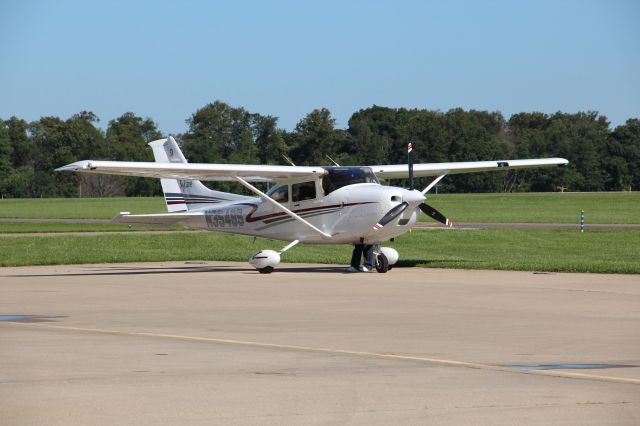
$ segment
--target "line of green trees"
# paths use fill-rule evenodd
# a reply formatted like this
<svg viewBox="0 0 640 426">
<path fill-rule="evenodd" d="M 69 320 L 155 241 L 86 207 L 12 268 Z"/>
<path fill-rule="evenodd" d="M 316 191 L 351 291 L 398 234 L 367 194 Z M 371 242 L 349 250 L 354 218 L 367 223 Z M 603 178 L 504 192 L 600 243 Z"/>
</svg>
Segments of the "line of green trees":
<svg viewBox="0 0 640 426">
<path fill-rule="evenodd" d="M 450 176 L 440 186 L 440 190 L 450 192 L 571 191 L 607 191 L 636 190 L 640 185 L 640 120 L 633 118 L 612 130 L 605 116 L 592 112 L 543 114 L 538 112 L 514 114 L 507 121 L 500 112 L 453 109 L 447 112 L 374 106 L 353 113 L 346 129 L 337 129 L 335 120 L 327 108 L 316 109 L 305 116 L 291 132 L 277 127 L 277 117 L 254 113 L 217 101 L 199 109 L 187 120 L 188 132 L 176 136 L 190 162 L 269 164 L 286 164 L 285 155 L 298 165 L 330 165 L 329 156 L 342 165 L 397 164 L 406 162 L 406 144 L 413 142 L 417 162 L 479 161 L 518 158 L 565 157 L 571 162 L 567 168 L 557 168 Z M 163 136 L 152 119 L 139 117 L 129 112 L 109 122 L 106 131 L 98 127 L 99 119 L 93 113 L 83 111 L 66 120 L 56 117 L 44 117 L 32 123 L 15 117 L 0 121 L 0 194 L 4 197 L 60 197 L 124 195 L 135 196 L 160 194 L 160 186 L 156 179 L 127 178 L 52 172 L 55 168 L 81 159 L 100 159 L 138 161 L 153 161 L 152 151 L 145 144 Z"/>
</svg>

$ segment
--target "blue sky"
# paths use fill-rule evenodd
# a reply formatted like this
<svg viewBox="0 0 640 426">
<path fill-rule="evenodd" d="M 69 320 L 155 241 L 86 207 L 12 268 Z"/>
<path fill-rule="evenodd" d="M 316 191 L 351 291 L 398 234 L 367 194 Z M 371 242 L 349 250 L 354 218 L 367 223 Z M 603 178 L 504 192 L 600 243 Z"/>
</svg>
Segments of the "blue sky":
<svg viewBox="0 0 640 426">
<path fill-rule="evenodd" d="M 279 126 L 291 130 L 311 109 L 328 107 L 343 129 L 354 111 L 374 105 L 445 110 L 458 107 L 502 112 L 507 118 L 515 112 L 598 111 L 609 118 L 614 126 L 640 114 L 640 3 L 634 0 L 584 1 L 332 1 L 312 2 L 296 1 L 68 1 L 0 0 L 0 118 L 14 115 L 31 121 L 51 114 L 65 119 L 83 109 L 95 112 L 103 125 L 127 111 L 154 119 L 165 134 L 186 132 L 185 120 L 199 108 L 217 99 L 255 112 L 279 117 Z"/>
</svg>

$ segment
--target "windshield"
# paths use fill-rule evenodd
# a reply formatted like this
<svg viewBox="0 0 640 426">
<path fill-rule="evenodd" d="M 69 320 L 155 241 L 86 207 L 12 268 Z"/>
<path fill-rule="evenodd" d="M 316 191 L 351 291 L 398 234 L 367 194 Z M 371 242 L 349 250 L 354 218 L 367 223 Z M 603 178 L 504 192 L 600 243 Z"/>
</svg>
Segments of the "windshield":
<svg viewBox="0 0 640 426">
<path fill-rule="evenodd" d="M 277 186 L 270 189 L 266 194 L 274 200 L 279 203 L 288 203 L 288 185 L 283 185 L 281 186 Z"/>
<path fill-rule="evenodd" d="M 370 167 L 325 167 L 327 174 L 324 175 L 322 181 L 322 187 L 326 195 L 344 186 L 361 183 L 380 183 Z"/>
</svg>

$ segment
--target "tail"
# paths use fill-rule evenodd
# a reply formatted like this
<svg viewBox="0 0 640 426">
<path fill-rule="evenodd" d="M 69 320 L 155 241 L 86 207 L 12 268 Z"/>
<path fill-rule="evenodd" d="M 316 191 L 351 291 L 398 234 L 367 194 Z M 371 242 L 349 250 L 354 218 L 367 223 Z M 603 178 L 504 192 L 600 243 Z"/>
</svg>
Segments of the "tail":
<svg viewBox="0 0 640 426">
<path fill-rule="evenodd" d="M 168 211 L 173 212 L 189 211 L 212 206 L 222 203 L 244 200 L 250 198 L 241 195 L 211 190 L 197 180 L 160 179 Z M 153 141 L 148 144 L 153 150 L 154 157 L 156 162 L 167 163 L 188 163 L 173 136 L 167 138 Z"/>
</svg>

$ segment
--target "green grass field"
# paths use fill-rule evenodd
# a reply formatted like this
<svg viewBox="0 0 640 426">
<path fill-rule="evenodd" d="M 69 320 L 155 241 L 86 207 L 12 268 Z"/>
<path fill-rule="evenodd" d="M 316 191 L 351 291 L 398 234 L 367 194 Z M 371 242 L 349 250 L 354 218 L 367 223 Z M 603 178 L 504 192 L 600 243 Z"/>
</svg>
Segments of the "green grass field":
<svg viewBox="0 0 640 426">
<path fill-rule="evenodd" d="M 584 233 L 572 230 L 525 230 L 509 229 L 455 230 L 437 229 L 407 233 L 389 244 L 400 252 L 400 266 L 414 266 L 477 269 L 503 269 L 541 271 L 640 273 L 640 230 L 589 230 Z M 255 252 L 264 248 L 279 249 L 287 243 L 258 239 L 254 245 L 252 238 L 211 233 L 156 235 L 129 233 L 122 235 L 109 233 L 113 231 L 128 231 L 128 226 L 115 224 L 35 223 L 0 222 L 0 230 L 5 236 L 0 238 L 0 266 L 178 260 L 214 260 L 245 261 Z M 585 209 L 588 223 L 640 223 L 640 193 L 557 193 L 553 194 L 440 194 L 430 196 L 428 202 L 457 222 L 503 222 L 578 223 L 580 209 Z M 165 211 L 163 197 L 149 198 L 0 200 L 0 218 L 63 218 L 108 219 L 120 212 L 149 213 Z M 300 245 L 283 255 L 283 262 L 301 262 L 346 264 L 350 257 L 350 246 L 308 246 Z M 97 231 L 105 234 L 97 236 L 55 236 L 55 232 L 74 232 Z M 44 232 L 53 235 L 33 237 L 11 237 L 9 233 Z M 133 231 L 164 228 L 134 227 Z"/>
<path fill-rule="evenodd" d="M 401 236 L 388 245 L 397 249 L 401 257 L 400 266 L 440 267 L 447 268 L 616 273 L 640 273 L 640 261 L 637 254 L 640 241 L 640 231 L 634 230 L 596 231 L 538 230 L 486 229 L 482 230 L 437 230 L 417 231 Z M 259 239 L 254 243 L 253 238 L 212 233 L 178 234 L 162 235 L 144 234 L 106 235 L 88 237 L 70 236 L 24 237 L 0 237 L 0 266 L 18 266 L 22 265 L 185 260 L 247 261 L 250 256 L 261 249 L 278 249 L 284 246 L 283 242 Z M 348 264 L 352 250 L 349 246 L 301 245 L 283 254 L 283 262 Z"/>
<path fill-rule="evenodd" d="M 110 219 L 120 212 L 127 211 L 140 214 L 166 212 L 164 197 L 115 197 L 113 198 L 62 198 L 28 199 L 6 199 L 0 200 L 0 218 L 48 218 Z"/>
</svg>

